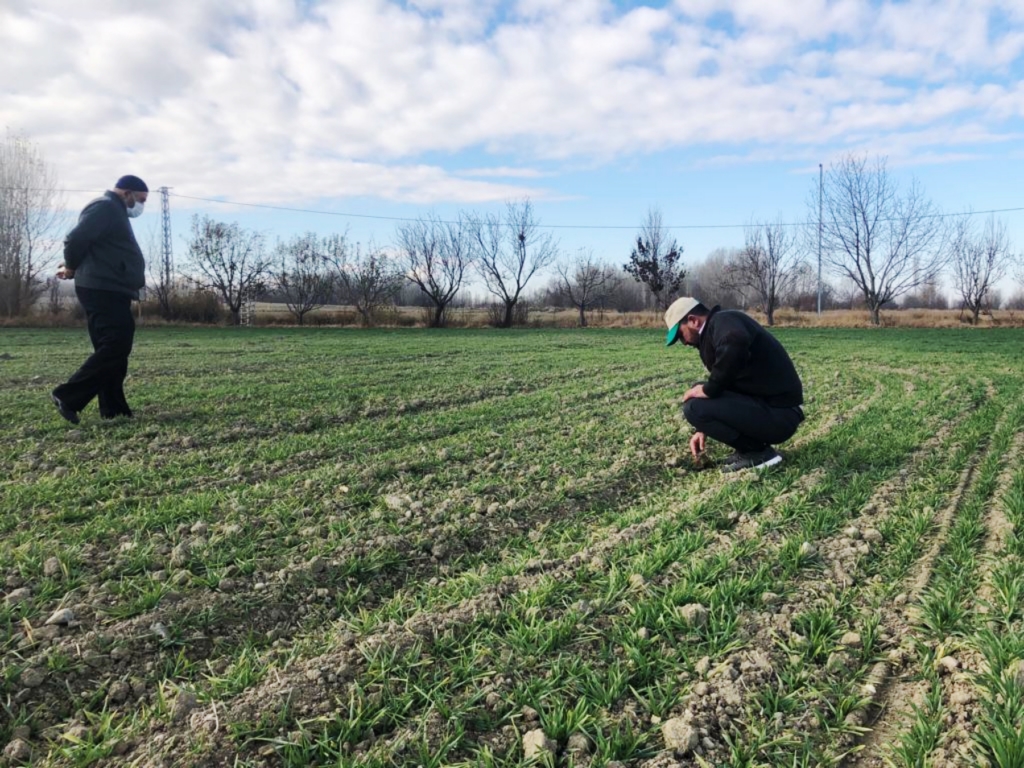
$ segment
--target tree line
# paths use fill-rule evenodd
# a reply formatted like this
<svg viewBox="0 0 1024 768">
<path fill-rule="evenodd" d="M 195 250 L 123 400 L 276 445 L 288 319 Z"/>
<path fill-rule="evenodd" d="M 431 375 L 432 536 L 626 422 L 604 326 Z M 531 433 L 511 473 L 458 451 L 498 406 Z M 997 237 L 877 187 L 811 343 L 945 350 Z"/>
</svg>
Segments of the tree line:
<svg viewBox="0 0 1024 768">
<path fill-rule="evenodd" d="M 574 308 L 583 327 L 594 308 L 662 310 L 684 291 L 724 305 L 758 308 L 772 325 L 777 309 L 788 304 L 805 310 L 818 301 L 817 254 L 825 270 L 870 310 L 873 322 L 880 323 L 880 312 L 894 303 L 936 294 L 940 275 L 948 275 L 961 307 L 973 323 L 995 299 L 995 285 L 1011 273 L 1024 286 L 1024 260 L 1011 244 L 1005 223 L 992 216 L 980 221 L 972 214 L 942 215 L 915 180 L 901 189 L 882 159 L 849 154 L 834 162 L 808 193 L 806 220 L 798 225 L 780 218 L 749 222 L 740 248 L 718 250 L 687 270 L 681 247 L 653 207 L 640 225 L 627 260 L 613 265 L 586 248 L 569 255 L 542 225 L 530 200 L 508 201 L 501 213 L 462 212 L 452 221 L 431 214 L 398 224 L 392 244 L 352 244 L 346 234 L 301 234 L 269 244 L 265 234 L 200 214 L 193 217 L 187 241 L 187 268 L 176 273 L 159 248 L 149 248 L 150 290 L 165 317 L 171 317 L 176 294 L 190 287 L 215 294 L 238 325 L 246 303 L 256 295 L 283 303 L 302 325 L 308 313 L 331 304 L 350 304 L 368 326 L 381 308 L 414 288 L 414 301 L 429 310 L 429 326 L 443 327 L 469 284 L 480 284 L 490 297 L 494 325 L 511 328 L 523 314 L 527 288 L 542 272 L 550 274 L 548 286 L 532 294 L 547 304 Z M 32 142 L 9 132 L 0 144 L 0 316 L 25 315 L 48 291 L 54 303 L 57 284 L 51 277 L 67 219 L 58 213 L 56 175 Z M 842 289 L 824 282 L 824 306 L 834 305 Z M 629 281 L 643 290 L 640 298 Z"/>
</svg>

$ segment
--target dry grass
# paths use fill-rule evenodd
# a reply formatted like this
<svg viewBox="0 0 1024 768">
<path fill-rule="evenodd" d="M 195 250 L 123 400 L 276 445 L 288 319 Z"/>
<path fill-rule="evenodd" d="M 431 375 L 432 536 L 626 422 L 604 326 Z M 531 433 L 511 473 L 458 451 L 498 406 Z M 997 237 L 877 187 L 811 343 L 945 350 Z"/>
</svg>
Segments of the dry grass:
<svg viewBox="0 0 1024 768">
<path fill-rule="evenodd" d="M 783 309 L 775 313 L 775 325 L 779 327 L 837 328 L 873 328 L 868 310 L 830 310 L 820 314 Z M 955 310 L 883 310 L 881 326 L 904 328 L 958 328 L 970 326 L 970 316 Z M 588 313 L 588 326 L 598 328 L 663 328 L 661 312 L 621 312 L 609 311 Z M 574 328 L 580 325 L 577 311 L 548 308 L 530 311 L 528 326 L 538 328 Z M 361 321 L 353 308 L 340 306 L 331 306 L 309 313 L 306 318 L 306 325 L 358 326 Z M 422 308 L 401 307 L 387 309 L 377 320 L 377 325 L 397 327 L 425 327 L 428 323 L 427 313 Z M 489 324 L 488 312 L 481 308 L 461 308 L 453 311 L 448 327 L 461 328 L 483 328 Z M 979 317 L 979 327 L 1024 327 L 1024 310 L 997 310 Z M 281 304 L 258 304 L 256 313 L 258 325 L 294 325 L 295 320 Z M 750 309 L 749 314 L 764 325 L 767 318 L 761 313 Z"/>
<path fill-rule="evenodd" d="M 872 328 L 871 316 L 867 310 L 830 310 L 820 314 L 781 308 L 775 315 L 775 327 L 835 328 Z M 970 327 L 970 316 L 956 309 L 944 310 L 915 309 L 882 311 L 882 326 L 897 328 L 955 328 Z M 622 312 L 607 310 L 588 313 L 588 326 L 596 328 L 663 328 L 661 312 Z M 72 327 L 84 324 L 84 316 L 76 306 L 57 314 L 41 311 L 23 318 L 0 318 L 0 327 Z M 353 307 L 333 305 L 307 313 L 304 324 L 313 327 L 361 327 L 361 319 Z M 379 313 L 375 325 L 383 327 L 427 327 L 429 320 L 428 310 L 416 307 L 389 307 Z M 542 307 L 529 311 L 528 328 L 579 328 L 578 311 Z M 256 326 L 291 326 L 297 324 L 293 315 L 282 304 L 258 303 L 256 310 Z M 489 315 L 485 308 L 459 308 L 452 311 L 448 328 L 482 328 L 489 326 Z M 1024 327 L 1024 310 L 995 310 L 980 317 L 978 327 Z M 192 324 L 188 323 L 167 323 L 157 313 L 152 302 L 144 304 L 138 319 L 143 325 Z M 750 309 L 749 314 L 763 324 L 767 322 L 764 314 Z"/>
<path fill-rule="evenodd" d="M 958 328 L 970 326 L 970 315 L 956 310 L 913 309 L 909 310 L 890 310 L 881 312 L 881 322 L 884 327 L 919 328 Z M 864 310 L 832 310 L 820 314 L 783 309 L 778 311 L 775 316 L 776 325 L 783 327 L 849 327 L 867 328 L 872 327 L 870 311 Z M 1024 327 L 1024 310 L 997 310 L 980 316 L 978 327 Z M 751 315 L 763 323 L 766 319 L 761 313 L 750 311 Z"/>
</svg>

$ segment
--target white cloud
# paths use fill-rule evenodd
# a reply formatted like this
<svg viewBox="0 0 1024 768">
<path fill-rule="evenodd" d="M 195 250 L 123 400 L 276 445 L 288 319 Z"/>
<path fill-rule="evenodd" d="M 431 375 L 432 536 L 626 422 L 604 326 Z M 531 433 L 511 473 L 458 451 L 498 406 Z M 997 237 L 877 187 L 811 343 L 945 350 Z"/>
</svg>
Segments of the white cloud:
<svg viewBox="0 0 1024 768">
<path fill-rule="evenodd" d="M 479 168 L 462 170 L 457 172 L 460 176 L 484 178 L 540 178 L 549 175 L 535 169 L 527 168 L 505 167 L 495 167 L 493 168 Z"/>
<path fill-rule="evenodd" d="M 999 141 L 1024 114 L 1024 98 L 1013 74 L 1024 51 L 1024 18 L 1015 0 L 786 0 L 678 0 L 670 5 L 619 10 L 610 0 L 486 0 L 321 0 L 306 7 L 288 0 L 192 0 L 186 3 L 141 4 L 130 0 L 8 0 L 0 10 L 0 121 L 38 140 L 69 186 L 107 185 L 109 178 L 127 170 L 206 196 L 277 202 L 295 197 L 371 195 L 393 200 L 479 202 L 526 194 L 543 197 L 546 187 L 519 183 L 541 177 L 529 167 L 536 159 L 600 163 L 639 153 L 698 146 L 734 147 L 715 155 L 753 157 L 751 146 L 778 156 L 863 145 L 868 140 L 914 152 L 906 141 L 939 123 L 947 145 L 929 150 L 941 156 L 971 155 L 971 141 Z M 468 150 L 495 156 L 494 170 L 446 171 L 444 157 Z M 733 20 L 731 30 L 708 22 L 725 14 Z M 959 132 L 959 125 L 985 128 Z"/>
</svg>

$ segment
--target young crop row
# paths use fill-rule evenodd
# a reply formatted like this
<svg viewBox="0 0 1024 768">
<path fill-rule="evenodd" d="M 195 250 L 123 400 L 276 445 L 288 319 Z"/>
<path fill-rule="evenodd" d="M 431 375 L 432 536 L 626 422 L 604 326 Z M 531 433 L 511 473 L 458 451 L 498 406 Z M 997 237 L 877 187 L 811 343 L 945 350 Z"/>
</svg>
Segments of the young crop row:
<svg viewBox="0 0 1024 768">
<path fill-rule="evenodd" d="M 898 766 L 976 764 L 998 766 L 1020 765 L 1024 759 L 1024 633 L 1020 622 L 1024 582 L 1018 533 L 1022 520 L 1021 473 L 1018 467 L 1024 438 L 1024 410 L 1018 405 L 1007 410 L 1007 428 L 994 434 L 988 452 L 955 508 L 945 520 L 928 569 L 918 577 L 919 597 L 909 615 L 915 626 L 914 641 L 906 650 L 913 662 L 899 688 L 912 692 L 910 708 L 898 709 L 892 744 L 886 751 L 889 761 Z"/>
<path fill-rule="evenodd" d="M 941 584 L 935 567 L 927 590 L 914 591 L 915 567 L 940 560 L 931 543 L 969 537 L 961 512 L 1011 497 L 1006 458 L 1020 429 L 1020 375 L 999 349 L 954 361 L 914 339 L 880 351 L 872 338 L 793 334 L 788 340 L 814 402 L 780 472 L 734 480 L 690 467 L 676 396 L 701 374 L 692 361 L 649 347 L 641 334 L 530 334 L 528 343 L 496 341 L 494 334 L 456 334 L 466 350 L 425 334 L 263 336 L 251 347 L 173 332 L 138 362 L 140 395 L 151 386 L 152 421 L 82 428 L 72 441 L 25 418 L 1 458 L 11 473 L 0 512 L 0 560 L 10 591 L 29 587 L 30 598 L 2 604 L 3 690 L 11 720 L 0 728 L 6 744 L 18 733 L 49 763 L 358 765 L 519 765 L 531 760 L 566 765 L 647 764 L 822 765 L 871 750 L 862 735 L 882 700 L 878 691 L 920 664 L 907 635 L 927 641 L 925 625 L 902 614 Z M 219 400 L 179 420 L 200 372 Z M 15 373 L 19 412 L 33 413 L 31 376 Z M 997 567 L 977 570 L 976 585 L 1008 582 Z M 65 608 L 73 621 L 44 623 Z M 287 372 L 302 362 L 304 384 Z M 312 391 L 337 391 L 326 401 Z"/>
</svg>

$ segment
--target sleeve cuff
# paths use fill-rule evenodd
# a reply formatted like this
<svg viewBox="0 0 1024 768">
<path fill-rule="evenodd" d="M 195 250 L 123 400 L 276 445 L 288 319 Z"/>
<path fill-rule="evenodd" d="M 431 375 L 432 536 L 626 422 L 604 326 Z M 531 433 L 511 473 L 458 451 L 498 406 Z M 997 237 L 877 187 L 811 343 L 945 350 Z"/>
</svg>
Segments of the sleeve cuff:
<svg viewBox="0 0 1024 768">
<path fill-rule="evenodd" d="M 703 388 L 704 394 L 709 398 L 715 398 L 721 395 L 724 389 L 721 385 L 713 380 L 709 380 L 703 384 Z"/>
</svg>

